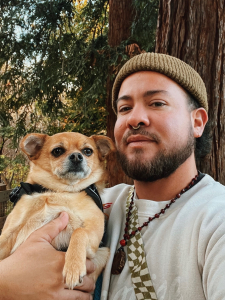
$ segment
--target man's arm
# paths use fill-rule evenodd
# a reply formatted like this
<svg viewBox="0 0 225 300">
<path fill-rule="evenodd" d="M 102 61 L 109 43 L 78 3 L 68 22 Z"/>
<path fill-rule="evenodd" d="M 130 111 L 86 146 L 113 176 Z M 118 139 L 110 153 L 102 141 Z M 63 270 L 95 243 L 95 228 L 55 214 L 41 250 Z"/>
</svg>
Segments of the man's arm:
<svg viewBox="0 0 225 300">
<path fill-rule="evenodd" d="M 59 218 L 52 221 L 48 224 L 37 230 L 10 256 L 4 260 L 0 262 L 0 300 L 33 300 L 48 299 L 73 300 L 77 299 L 81 300 L 92 299 L 90 294 L 94 289 L 94 281 L 86 276 L 84 277 L 83 285 L 74 290 L 69 290 L 65 288 L 62 272 L 65 260 L 65 253 L 55 250 L 50 243 L 66 226 L 68 222 L 68 216 L 66 213 L 62 213 Z M 94 270 L 94 266 L 91 261 L 87 261 L 87 269 L 88 273 L 92 273 Z"/>
<path fill-rule="evenodd" d="M 224 214 L 224 210 L 221 210 L 221 213 L 215 214 L 208 223 L 209 225 L 204 228 L 206 234 L 209 232 L 205 249 L 204 254 L 204 260 L 202 276 L 203 287 L 207 300 L 220 300 L 225 299 L 225 229 Z"/>
</svg>

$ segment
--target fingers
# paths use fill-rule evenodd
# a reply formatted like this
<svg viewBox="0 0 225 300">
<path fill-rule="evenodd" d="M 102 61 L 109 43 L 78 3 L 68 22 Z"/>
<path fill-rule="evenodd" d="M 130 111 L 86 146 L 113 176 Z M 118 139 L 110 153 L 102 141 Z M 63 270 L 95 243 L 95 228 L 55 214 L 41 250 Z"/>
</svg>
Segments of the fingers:
<svg viewBox="0 0 225 300">
<path fill-rule="evenodd" d="M 83 281 L 81 285 L 75 287 L 74 290 L 80 291 L 88 293 L 93 293 L 95 289 L 95 283 L 93 279 L 88 277 L 89 276 L 84 276 Z M 68 287 L 65 283 L 64 288 L 67 289 L 68 289 Z"/>
<path fill-rule="evenodd" d="M 95 270 L 96 269 L 94 264 L 91 260 L 87 259 L 86 262 L 86 263 L 87 274 L 90 274 L 94 272 Z"/>
<path fill-rule="evenodd" d="M 75 289 L 80 291 L 84 291 L 88 293 L 93 293 L 95 289 L 95 284 L 93 279 L 88 277 L 89 276 L 85 276 L 83 279 L 83 281 L 82 285 L 76 287 Z"/>
<path fill-rule="evenodd" d="M 66 212 L 62 212 L 59 217 L 53 220 L 39 229 L 32 233 L 29 239 L 37 239 L 37 237 L 38 237 L 47 241 L 50 243 L 51 243 L 54 238 L 67 226 L 69 219 L 69 217 L 67 213 Z"/>
<path fill-rule="evenodd" d="M 84 276 L 83 281 L 81 285 L 75 287 L 74 289 L 80 291 L 82 291 L 88 293 L 93 293 L 95 288 L 95 283 L 93 278 L 87 277 L 89 276 Z M 93 262 L 91 260 L 87 259 L 86 262 L 87 275 L 88 275 L 94 272 L 95 270 L 95 266 Z M 63 286 L 67 289 L 68 288 L 66 284 Z"/>
</svg>

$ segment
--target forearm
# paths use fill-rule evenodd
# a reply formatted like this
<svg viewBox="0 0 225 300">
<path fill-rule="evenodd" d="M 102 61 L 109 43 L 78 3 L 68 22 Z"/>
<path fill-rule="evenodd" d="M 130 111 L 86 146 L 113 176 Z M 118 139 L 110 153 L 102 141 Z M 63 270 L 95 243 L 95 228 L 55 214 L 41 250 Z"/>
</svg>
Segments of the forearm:
<svg viewBox="0 0 225 300">
<path fill-rule="evenodd" d="M 7 281 L 9 284 L 9 280 L 7 280 L 7 269 L 8 269 L 5 263 L 5 261 L 1 261 L 0 264 L 0 290 L 1 300 L 6 300 L 10 299 L 9 295 L 7 295 L 7 291 L 9 290 L 9 285 L 8 287 Z"/>
</svg>

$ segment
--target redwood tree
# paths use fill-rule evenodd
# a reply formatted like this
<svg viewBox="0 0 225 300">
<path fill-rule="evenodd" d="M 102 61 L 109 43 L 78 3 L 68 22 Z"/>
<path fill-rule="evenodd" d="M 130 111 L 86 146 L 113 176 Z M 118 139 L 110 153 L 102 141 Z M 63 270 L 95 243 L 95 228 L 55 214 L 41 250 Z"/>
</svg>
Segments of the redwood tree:
<svg viewBox="0 0 225 300">
<path fill-rule="evenodd" d="M 181 59 L 192 66 L 201 76 L 205 82 L 208 96 L 209 106 L 209 118 L 212 124 L 211 127 L 213 140 L 212 143 L 212 150 L 210 154 L 207 158 L 198 161 L 198 166 L 201 171 L 211 175 L 215 179 L 225 184 L 225 174 L 224 170 L 225 164 L 225 96 L 225 2 L 218 0 L 184 0 L 160 0 L 158 23 L 156 41 L 156 52 L 172 55 Z"/>
<path fill-rule="evenodd" d="M 155 35 L 158 12 L 158 0 L 110 0 L 109 3 L 109 25 L 108 42 L 109 46 L 116 57 L 115 53 L 117 53 L 117 58 L 114 62 L 110 64 L 107 83 L 107 96 L 106 105 L 108 114 L 107 123 L 107 135 L 113 139 L 114 139 L 114 134 L 113 134 L 116 117 L 112 109 L 111 102 L 111 95 L 113 83 L 116 75 L 124 63 L 131 57 L 146 51 L 153 51 L 155 44 Z M 127 183 L 134 182 L 124 174 L 116 159 L 115 155 L 111 155 L 108 162 L 109 180 L 109 187 L 122 182 Z"/>
<path fill-rule="evenodd" d="M 131 34 L 131 26 L 133 19 L 134 10 L 133 9 L 132 1 L 128 0 L 109 0 L 109 27 L 108 42 L 110 47 L 117 47 L 124 41 L 128 40 Z M 116 115 L 112 109 L 111 100 L 112 102 L 112 92 L 111 94 L 113 83 L 113 74 L 115 74 L 115 66 L 110 66 L 109 73 L 107 83 L 107 106 L 106 104 L 108 114 L 107 121 L 107 135 L 114 140 L 114 127 L 116 119 Z M 123 182 L 131 182 L 131 180 L 125 175 L 117 161 L 115 154 L 111 154 L 108 160 L 107 165 L 108 173 L 110 174 L 109 179 L 109 186 L 112 186 L 118 183 Z M 118 73 L 118 65 L 116 71 Z"/>
</svg>

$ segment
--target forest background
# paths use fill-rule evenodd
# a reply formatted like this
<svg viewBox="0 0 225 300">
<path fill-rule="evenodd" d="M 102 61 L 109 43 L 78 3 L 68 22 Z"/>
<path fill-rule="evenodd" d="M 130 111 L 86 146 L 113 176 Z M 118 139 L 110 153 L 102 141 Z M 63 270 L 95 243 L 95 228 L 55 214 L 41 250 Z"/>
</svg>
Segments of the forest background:
<svg viewBox="0 0 225 300">
<path fill-rule="evenodd" d="M 223 0 L 141 0 L 81 0 L 0 0 L 0 10 L 0 182 L 6 183 L 8 188 L 14 187 L 26 179 L 28 163 L 20 152 L 18 146 L 21 137 L 31 132 L 39 132 L 51 135 L 63 131 L 75 131 L 86 135 L 105 134 L 113 139 L 113 129 L 116 118 L 111 108 L 111 88 L 116 75 L 124 63 L 131 57 L 143 52 L 158 52 L 173 55 L 188 63 L 199 72 L 206 84 L 209 101 L 209 116 L 211 120 L 209 127 L 212 137 L 212 150 L 206 159 L 198 158 L 197 163 L 200 170 L 209 174 L 225 185 L 224 163 L 225 159 L 225 48 L 225 5 Z M 122 182 L 132 182 L 124 174 L 116 161 L 115 155 L 111 155 L 107 165 L 110 175 L 109 186 Z"/>
</svg>

